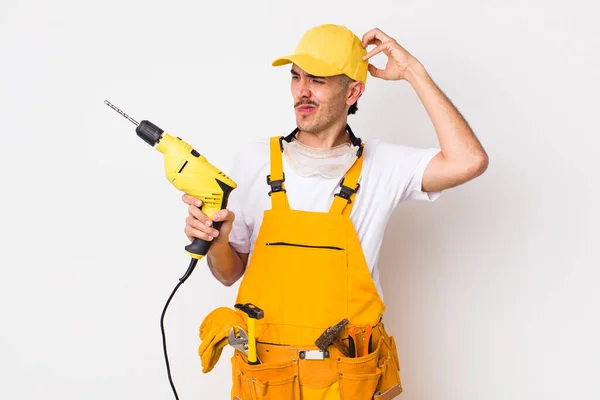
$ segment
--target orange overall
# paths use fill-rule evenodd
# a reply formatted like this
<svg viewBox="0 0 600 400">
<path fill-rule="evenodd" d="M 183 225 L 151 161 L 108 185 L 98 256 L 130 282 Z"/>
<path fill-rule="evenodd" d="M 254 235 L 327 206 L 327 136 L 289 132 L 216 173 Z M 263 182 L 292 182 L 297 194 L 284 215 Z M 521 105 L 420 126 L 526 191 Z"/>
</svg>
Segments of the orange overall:
<svg viewBox="0 0 600 400">
<path fill-rule="evenodd" d="M 267 180 L 271 187 L 272 209 L 266 210 L 251 259 L 241 282 L 236 303 L 251 303 L 264 311 L 264 318 L 256 320 L 256 351 L 261 364 L 249 365 L 246 354 L 236 349 L 232 358 L 232 399 L 249 400 L 261 399 L 286 400 L 331 400 L 348 399 L 357 400 L 390 399 L 402 393 L 399 362 L 394 338 L 386 333 L 381 319 L 386 306 L 379 296 L 371 276 L 356 232 L 350 218 L 350 213 L 357 188 L 363 160 L 362 143 L 360 155 L 345 176 L 340 193 L 334 197 L 329 212 L 311 212 L 290 209 L 286 194 L 282 160 L 282 137 L 273 137 L 270 142 L 271 170 Z M 348 331 L 352 326 L 363 330 L 368 326 L 372 328 L 371 353 L 348 357 L 334 346 L 330 346 L 324 357 L 306 357 L 305 354 L 319 354 L 315 341 L 327 329 L 346 318 L 350 323 L 339 333 L 342 343 L 348 344 Z M 247 315 L 237 309 L 246 322 Z"/>
</svg>

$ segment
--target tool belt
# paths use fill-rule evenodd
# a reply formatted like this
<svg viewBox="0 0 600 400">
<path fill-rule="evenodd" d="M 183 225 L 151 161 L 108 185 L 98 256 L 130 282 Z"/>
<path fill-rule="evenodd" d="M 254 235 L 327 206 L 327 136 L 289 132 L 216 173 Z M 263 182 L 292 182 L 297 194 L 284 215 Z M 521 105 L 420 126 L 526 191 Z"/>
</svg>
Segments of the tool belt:
<svg viewBox="0 0 600 400">
<path fill-rule="evenodd" d="M 394 398 L 403 392 L 399 373 L 400 367 L 394 337 L 388 335 L 381 321 L 372 328 L 371 353 L 353 357 L 343 353 L 343 346 L 331 344 L 324 352 L 314 346 L 294 346 L 264 343 L 258 339 L 256 347 L 260 364 L 249 365 L 247 355 L 243 352 L 236 349 L 231 359 L 233 384 L 231 394 L 232 399 L 245 400 L 385 400 Z M 341 341 L 346 347 L 349 340 L 348 327 L 338 334 Z M 357 348 L 364 345 L 359 341 Z"/>
</svg>

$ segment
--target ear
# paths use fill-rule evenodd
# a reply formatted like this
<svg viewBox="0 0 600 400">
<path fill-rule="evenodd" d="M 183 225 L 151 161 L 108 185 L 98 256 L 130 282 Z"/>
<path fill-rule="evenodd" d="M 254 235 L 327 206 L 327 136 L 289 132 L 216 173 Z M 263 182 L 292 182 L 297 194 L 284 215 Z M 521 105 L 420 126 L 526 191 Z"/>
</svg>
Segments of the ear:
<svg viewBox="0 0 600 400">
<path fill-rule="evenodd" d="M 347 105 L 350 106 L 356 102 L 362 95 L 365 89 L 365 86 L 363 82 L 357 81 L 350 83 L 350 84 L 348 88 L 348 93 L 346 101 Z"/>
</svg>

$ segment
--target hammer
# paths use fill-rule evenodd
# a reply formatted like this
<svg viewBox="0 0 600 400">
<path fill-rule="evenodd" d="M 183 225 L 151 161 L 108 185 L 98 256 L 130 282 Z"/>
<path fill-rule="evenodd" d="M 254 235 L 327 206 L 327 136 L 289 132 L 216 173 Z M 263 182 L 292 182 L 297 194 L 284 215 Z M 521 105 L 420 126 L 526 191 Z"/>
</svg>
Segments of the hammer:
<svg viewBox="0 0 600 400">
<path fill-rule="evenodd" d="M 256 320 L 264 318 L 264 311 L 251 303 L 244 304 L 236 304 L 235 307 L 247 314 L 248 318 L 248 364 L 253 365 L 259 364 L 259 361 L 257 361 L 256 342 Z"/>
<path fill-rule="evenodd" d="M 325 351 L 329 345 L 333 344 L 344 356 L 348 357 L 348 350 L 341 342 L 337 337 L 339 333 L 349 322 L 349 320 L 345 318 L 337 324 L 327 328 L 315 342 L 315 344 L 320 350 Z"/>
</svg>

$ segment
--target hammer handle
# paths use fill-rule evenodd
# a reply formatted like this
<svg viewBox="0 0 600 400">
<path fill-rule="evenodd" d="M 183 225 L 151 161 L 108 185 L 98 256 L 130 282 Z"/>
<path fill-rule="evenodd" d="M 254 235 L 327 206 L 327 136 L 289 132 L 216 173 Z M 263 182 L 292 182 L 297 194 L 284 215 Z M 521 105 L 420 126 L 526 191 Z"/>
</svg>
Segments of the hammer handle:
<svg viewBox="0 0 600 400">
<path fill-rule="evenodd" d="M 248 318 L 248 363 L 251 365 L 255 365 L 259 363 L 257 360 L 256 341 L 256 319 L 252 318 Z"/>
</svg>

